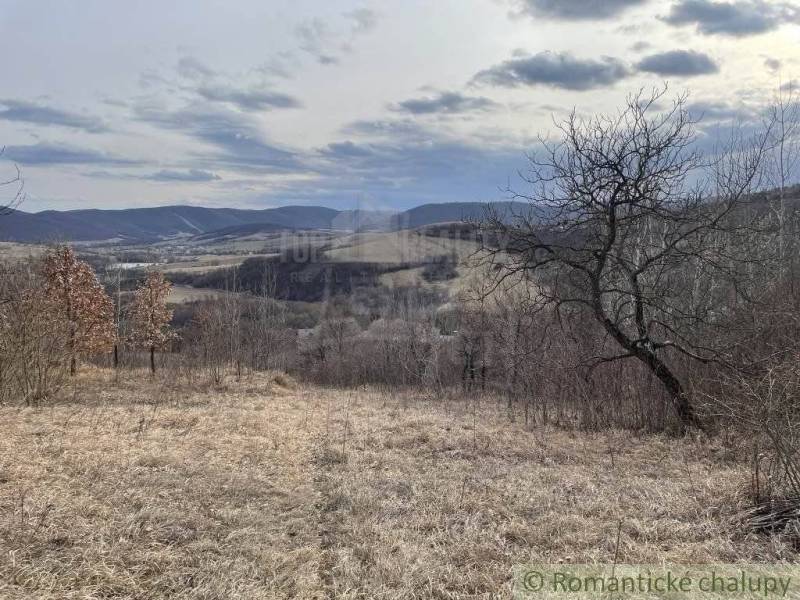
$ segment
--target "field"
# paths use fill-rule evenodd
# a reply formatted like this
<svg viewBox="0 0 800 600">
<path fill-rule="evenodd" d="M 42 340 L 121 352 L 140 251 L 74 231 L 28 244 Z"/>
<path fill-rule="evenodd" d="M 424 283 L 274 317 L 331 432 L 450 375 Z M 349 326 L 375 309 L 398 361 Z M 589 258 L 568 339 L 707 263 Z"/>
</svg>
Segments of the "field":
<svg viewBox="0 0 800 600">
<path fill-rule="evenodd" d="M 45 250 L 44 246 L 33 244 L 25 244 L 13 242 L 0 242 L 0 255 L 5 261 L 12 262 L 23 261 L 41 256 Z"/>
<path fill-rule="evenodd" d="M 213 255 L 201 254 L 184 260 L 180 260 L 163 265 L 165 272 L 185 272 L 204 273 L 212 270 L 217 269 L 240 265 L 246 258 L 270 256 L 265 254 L 251 255 L 242 254 L 234 255 Z"/>
<path fill-rule="evenodd" d="M 220 290 L 206 289 L 180 285 L 173 285 L 170 291 L 168 302 L 172 304 L 180 304 L 197 301 L 221 299 L 230 293 Z"/>
<path fill-rule="evenodd" d="M 84 368 L 77 385 L 43 408 L 0 408 L 5 433 L 0 440 L 0 595 L 4 599 L 152 598 L 508 598 L 512 565 L 527 562 L 610 562 L 616 554 L 625 563 L 781 561 L 794 555 L 785 541 L 748 532 L 740 524 L 749 478 L 744 458 L 720 439 L 638 437 L 622 432 L 591 434 L 545 428 L 526 428 L 518 416 L 512 422 L 503 403 L 490 398 L 434 398 L 417 394 L 329 390 L 298 384 L 282 374 L 261 374 L 215 389 L 168 376 L 152 381 L 143 373 L 123 373 L 117 381 L 110 371 Z"/>
<path fill-rule="evenodd" d="M 441 255 L 456 254 L 460 259 L 464 259 L 477 250 L 478 246 L 474 242 L 457 239 L 438 238 L 422 235 L 414 231 L 403 230 L 398 232 L 355 234 L 334 240 L 331 249 L 324 254 L 331 260 L 398 263 L 418 262 Z"/>
</svg>

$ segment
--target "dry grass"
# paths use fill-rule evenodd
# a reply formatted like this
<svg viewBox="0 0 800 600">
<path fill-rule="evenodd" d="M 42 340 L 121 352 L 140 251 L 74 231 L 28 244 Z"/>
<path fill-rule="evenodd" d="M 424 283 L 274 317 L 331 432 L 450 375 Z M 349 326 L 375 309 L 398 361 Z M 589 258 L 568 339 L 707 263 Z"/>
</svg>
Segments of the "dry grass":
<svg viewBox="0 0 800 600">
<path fill-rule="evenodd" d="M 209 288 L 194 288 L 190 286 L 182 285 L 173 285 L 170 291 L 168 302 L 172 304 L 179 304 L 203 300 L 210 300 L 221 299 L 233 293 L 222 290 L 218 290 Z"/>
<path fill-rule="evenodd" d="M 472 402 L 363 391 L 329 391 L 299 385 L 284 375 L 259 375 L 221 389 L 186 387 L 133 374 L 116 383 L 109 372 L 94 370 L 81 374 L 79 385 L 52 406 L 36 409 L 0 408 L 4 434 L 0 442 L 0 598 L 27 598 L 489 598 L 510 596 L 510 568 L 516 563 L 610 561 L 614 556 L 617 530 L 622 521 L 619 560 L 625 562 L 731 562 L 791 560 L 794 552 L 781 540 L 744 532 L 737 520 L 749 477 L 734 452 L 717 442 L 650 437 L 638 438 L 619 432 L 591 435 L 544 429 L 529 430 L 510 421 L 502 405 L 485 400 L 473 407 Z"/>
<path fill-rule="evenodd" d="M 334 261 L 360 261 L 394 263 L 417 262 L 430 257 L 454 253 L 461 259 L 468 257 L 478 249 L 478 245 L 470 241 L 428 237 L 413 231 L 404 231 L 384 233 L 361 233 L 341 237 L 332 244 L 332 248 L 325 253 L 327 258 Z"/>
<path fill-rule="evenodd" d="M 11 242 L 0 242 L 0 256 L 2 260 L 11 263 L 28 261 L 32 259 L 40 258 L 46 250 L 46 247 L 42 245 Z"/>
<path fill-rule="evenodd" d="M 199 255 L 190 260 L 183 260 L 164 264 L 165 272 L 182 273 L 196 273 L 200 274 L 240 265 L 248 258 L 256 258 L 273 257 L 277 255 L 273 254 L 255 253 L 248 254 L 241 253 L 232 255 L 222 254 L 207 254 Z M 243 249 L 242 253 L 249 250 Z"/>
</svg>

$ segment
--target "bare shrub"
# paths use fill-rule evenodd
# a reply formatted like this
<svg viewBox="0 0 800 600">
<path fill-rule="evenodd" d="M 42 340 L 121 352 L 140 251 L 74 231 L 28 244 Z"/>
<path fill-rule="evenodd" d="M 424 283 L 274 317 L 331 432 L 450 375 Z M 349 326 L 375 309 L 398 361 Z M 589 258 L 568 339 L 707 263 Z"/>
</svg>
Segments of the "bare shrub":
<svg viewBox="0 0 800 600">
<path fill-rule="evenodd" d="M 69 331 L 67 322 L 53 314 L 50 300 L 40 292 L 44 283 L 37 270 L 27 266 L 3 266 L 0 270 L 0 403 L 35 405 L 53 396 L 63 385 L 68 372 L 70 362 Z"/>
<path fill-rule="evenodd" d="M 753 452 L 752 498 L 758 503 L 791 498 L 800 503 L 800 361 L 800 356 L 794 355 L 754 375 L 741 374 L 721 380 L 715 394 L 708 397 L 720 420 L 746 434 L 744 438 L 752 444 Z"/>
</svg>

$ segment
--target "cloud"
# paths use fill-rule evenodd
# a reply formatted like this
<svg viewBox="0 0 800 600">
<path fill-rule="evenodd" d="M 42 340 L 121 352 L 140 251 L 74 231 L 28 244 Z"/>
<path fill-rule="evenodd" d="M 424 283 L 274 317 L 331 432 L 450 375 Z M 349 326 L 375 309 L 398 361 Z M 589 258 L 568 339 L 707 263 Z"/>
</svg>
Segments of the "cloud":
<svg viewBox="0 0 800 600">
<path fill-rule="evenodd" d="M 782 61 L 771 57 L 766 57 L 764 60 L 764 64 L 767 69 L 773 73 L 777 73 L 781 69 L 782 65 Z"/>
<path fill-rule="evenodd" d="M 580 91 L 609 86 L 631 75 L 630 69 L 618 59 L 604 56 L 597 59 L 578 59 L 567 53 L 542 52 L 532 56 L 519 56 L 503 62 L 477 74 L 473 81 L 477 83 L 484 83 L 507 87 L 533 86 L 540 85 L 556 88 Z"/>
<path fill-rule="evenodd" d="M 517 0 L 517 4 L 523 13 L 527 13 L 535 17 L 542 17 L 565 20 L 600 20 L 614 17 L 632 7 L 641 5 L 649 0 Z"/>
<path fill-rule="evenodd" d="M 302 103 L 297 99 L 287 94 L 255 89 L 243 90 L 220 84 L 201 86 L 195 90 L 199 95 L 209 101 L 216 102 L 230 103 L 245 111 L 255 111 L 279 108 L 297 108 L 302 107 Z"/>
<path fill-rule="evenodd" d="M 180 90 L 194 93 L 209 102 L 230 104 L 245 112 L 302 107 L 301 101 L 290 95 L 269 89 L 264 83 L 265 76 L 277 76 L 289 78 L 288 61 L 291 57 L 291 53 L 279 53 L 269 62 L 256 67 L 255 71 L 262 75 L 258 84 L 245 87 L 241 85 L 241 78 L 236 79 L 222 72 L 214 70 L 192 56 L 185 56 L 179 60 L 176 69 L 178 75 L 182 80 L 179 85 Z M 160 82 L 170 88 L 170 83 L 157 73 L 150 75 L 160 77 Z"/>
<path fill-rule="evenodd" d="M 153 126 L 181 133 L 208 144 L 217 148 L 221 153 L 210 155 L 198 153 L 194 163 L 214 168 L 220 165 L 225 165 L 235 169 L 256 171 L 264 173 L 305 171 L 306 168 L 295 153 L 280 148 L 266 141 L 257 126 L 247 115 L 226 109 L 214 110 L 202 105 L 191 105 L 179 110 L 167 110 L 160 106 L 140 104 L 135 107 L 136 118 Z"/>
<path fill-rule="evenodd" d="M 653 73 L 664 76 L 684 76 L 689 77 L 717 73 L 719 69 L 718 65 L 706 54 L 694 51 L 674 50 L 647 56 L 637 63 L 637 69 L 644 72 Z"/>
<path fill-rule="evenodd" d="M 10 121 L 30 123 L 40 125 L 53 125 L 77 129 L 92 133 L 100 133 L 109 130 L 102 121 L 96 118 L 70 112 L 22 100 L 5 99 L 0 102 L 5 108 L 0 109 L 0 119 Z"/>
<path fill-rule="evenodd" d="M 353 138 L 327 145 L 320 153 L 325 162 L 320 176 L 314 184 L 281 191 L 280 197 L 325 200 L 362 195 L 375 197 L 387 202 L 416 203 L 450 201 L 485 201 L 498 199 L 499 191 L 525 163 L 524 151 L 513 144 L 494 145 L 455 138 L 426 127 L 411 119 L 359 121 L 347 125 L 342 131 Z"/>
<path fill-rule="evenodd" d="M 466 96 L 457 92 L 442 92 L 432 97 L 409 99 L 392 106 L 392 110 L 419 115 L 424 114 L 455 114 L 476 111 L 484 111 L 497 106 L 496 102 L 484 97 Z"/>
<path fill-rule="evenodd" d="M 186 171 L 164 170 L 142 177 L 145 179 L 162 182 L 207 182 L 221 180 L 220 176 L 213 172 L 199 169 L 190 169 Z"/>
<path fill-rule="evenodd" d="M 426 144 L 436 133 L 411 119 L 385 119 L 383 120 L 358 120 L 350 123 L 342 128 L 342 133 L 359 137 L 370 138 L 376 138 L 389 141 L 398 140 L 408 143 Z"/>
<path fill-rule="evenodd" d="M 692 103 L 687 106 L 687 110 L 692 119 L 699 120 L 706 126 L 711 123 L 730 122 L 748 122 L 757 120 L 758 116 L 758 111 L 743 105 L 735 105 L 722 101 L 717 100 L 715 101 L 697 101 Z"/>
<path fill-rule="evenodd" d="M 140 164 L 139 161 L 124 159 L 105 153 L 93 150 L 66 145 L 41 142 L 33 145 L 6 146 L 3 157 L 23 165 L 35 166 L 88 164 L 105 165 L 114 165 L 127 166 Z"/>
<path fill-rule="evenodd" d="M 299 66 L 299 61 L 293 52 L 289 51 L 282 51 L 272 56 L 262 64 L 256 67 L 256 71 L 268 77 L 287 79 L 293 79 Z"/>
<path fill-rule="evenodd" d="M 326 23 L 319 18 L 313 18 L 305 21 L 297 26 L 294 32 L 300 41 L 300 49 L 313 56 L 320 64 L 327 65 L 338 64 L 339 58 L 331 51 L 330 46 L 334 44 L 334 35 Z"/>
<path fill-rule="evenodd" d="M 378 14 L 373 10 L 366 8 L 362 8 L 343 13 L 344 17 L 352 20 L 351 33 L 354 35 L 360 35 L 368 33 L 372 31 L 376 28 L 378 21 Z"/>
<path fill-rule="evenodd" d="M 300 42 L 300 50 L 314 57 L 321 65 L 333 65 L 340 64 L 341 56 L 352 51 L 355 40 L 359 37 L 369 33 L 376 28 L 378 21 L 378 14 L 373 10 L 366 8 L 361 8 L 340 14 L 339 24 L 331 24 L 318 17 L 307 19 L 299 24 L 295 29 L 295 34 Z M 340 23 L 343 18 L 345 23 Z"/>
<path fill-rule="evenodd" d="M 695 25 L 698 32 L 707 35 L 725 35 L 740 37 L 765 33 L 776 29 L 786 22 L 797 22 L 800 18 L 800 10 L 795 6 L 781 2 L 766 2 L 762 0 L 739 0 L 732 2 L 709 0 L 680 0 L 672 6 L 668 15 L 661 19 L 668 23 L 675 26 Z"/>
<path fill-rule="evenodd" d="M 180 59 L 177 66 L 178 73 L 183 77 L 189 79 L 197 79 L 210 78 L 216 75 L 215 71 L 201 62 L 197 58 L 187 56 Z"/>
<path fill-rule="evenodd" d="M 373 153 L 369 148 L 361 146 L 349 140 L 348 141 L 331 143 L 322 151 L 324 155 L 336 157 L 360 157 L 369 156 Z"/>
</svg>

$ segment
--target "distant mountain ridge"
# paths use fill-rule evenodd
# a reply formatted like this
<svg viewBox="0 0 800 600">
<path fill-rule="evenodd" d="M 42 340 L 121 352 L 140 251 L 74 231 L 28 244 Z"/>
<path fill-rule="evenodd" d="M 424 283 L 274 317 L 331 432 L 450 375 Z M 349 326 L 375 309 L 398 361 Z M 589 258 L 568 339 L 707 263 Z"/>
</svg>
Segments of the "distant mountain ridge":
<svg viewBox="0 0 800 600">
<path fill-rule="evenodd" d="M 397 214 L 391 219 L 390 226 L 392 230 L 413 229 L 433 224 L 450 222 L 478 220 L 485 216 L 488 205 L 501 216 L 510 216 L 516 213 L 523 213 L 528 209 L 528 205 L 524 203 L 511 201 L 493 202 L 491 204 L 475 202 L 460 202 L 437 204 L 425 204 Z"/>
<path fill-rule="evenodd" d="M 222 230 L 229 234 L 235 233 L 239 227 L 244 232 L 254 229 L 333 229 L 361 231 L 414 228 L 437 223 L 478 218 L 484 214 L 487 205 L 479 203 L 447 203 L 423 205 L 398 214 L 385 211 L 351 210 L 342 211 L 318 206 L 289 206 L 257 210 L 225 208 L 211 208 L 183 205 L 148 208 L 110 210 L 96 209 L 61 211 L 49 210 L 37 213 L 29 213 L 17 210 L 0 216 L 0 241 L 39 242 L 94 241 L 116 239 L 139 242 L 153 241 L 181 235 L 200 235 Z M 495 203 L 495 207 L 511 203 Z"/>
</svg>

